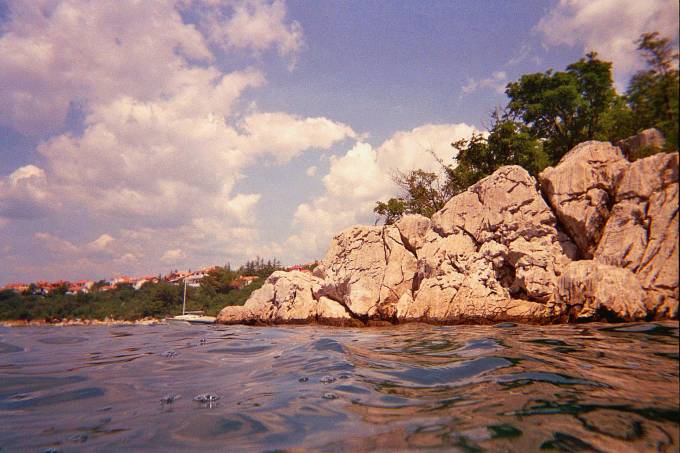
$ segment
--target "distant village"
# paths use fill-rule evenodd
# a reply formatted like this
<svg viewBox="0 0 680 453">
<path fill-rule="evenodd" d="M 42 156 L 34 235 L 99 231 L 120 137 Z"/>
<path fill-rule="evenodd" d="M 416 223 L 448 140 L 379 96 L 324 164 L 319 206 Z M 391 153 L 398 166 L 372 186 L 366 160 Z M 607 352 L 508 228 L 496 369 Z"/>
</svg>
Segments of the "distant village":
<svg viewBox="0 0 680 453">
<path fill-rule="evenodd" d="M 185 282 L 188 287 L 199 287 L 202 279 L 208 276 L 218 266 L 211 266 L 192 271 L 174 271 L 166 275 L 148 276 L 137 277 L 121 276 L 106 280 L 83 280 L 73 281 L 60 280 L 51 282 L 47 281 L 39 281 L 32 283 L 10 283 L 3 286 L 0 290 L 11 290 L 20 294 L 48 295 L 55 291 L 66 289 L 66 294 L 73 295 L 83 293 L 106 292 L 122 287 L 131 287 L 136 290 L 141 289 L 144 284 L 149 283 L 156 284 L 162 282 L 179 285 Z M 238 275 L 232 283 L 233 288 L 241 289 L 249 285 L 260 277 L 256 275 Z M 296 270 L 309 273 L 310 264 L 292 266 L 283 270 L 289 271 Z"/>
</svg>

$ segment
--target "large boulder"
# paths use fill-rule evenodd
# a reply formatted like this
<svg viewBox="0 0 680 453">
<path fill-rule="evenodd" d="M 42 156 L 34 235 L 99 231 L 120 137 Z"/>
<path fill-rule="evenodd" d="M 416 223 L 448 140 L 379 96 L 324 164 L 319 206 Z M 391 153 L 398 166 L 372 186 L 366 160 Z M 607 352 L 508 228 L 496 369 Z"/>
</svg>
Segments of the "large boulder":
<svg viewBox="0 0 680 453">
<path fill-rule="evenodd" d="M 267 279 L 262 287 L 254 291 L 244 306 L 227 306 L 218 314 L 217 321 L 225 324 L 236 323 L 289 323 L 312 322 L 337 323 L 352 319 L 345 308 L 337 302 L 326 298 L 314 298 L 314 290 L 319 288 L 320 281 L 308 273 L 297 271 L 286 272 L 276 271 Z"/>
<path fill-rule="evenodd" d="M 542 191 L 562 224 L 579 248 L 584 258 L 591 258 L 599 241 L 602 230 L 610 214 L 609 208 L 613 201 L 616 189 L 629 164 L 624 158 L 619 149 L 606 142 L 589 141 L 580 144 L 568 152 L 560 161 L 556 167 L 548 167 L 539 176 Z"/>
<path fill-rule="evenodd" d="M 560 277 L 558 286 L 557 299 L 567 305 L 569 313 L 572 318 L 583 320 L 606 320 L 629 321 L 644 319 L 648 313 L 645 304 L 646 296 L 636 276 L 629 270 L 596 262 L 591 260 L 571 262 Z"/>
<path fill-rule="evenodd" d="M 316 297 L 325 297 L 339 302 L 359 318 L 367 319 L 372 318 L 389 319 L 395 315 L 397 302 L 404 293 L 411 291 L 416 274 L 417 262 L 415 255 L 406 248 L 398 228 L 394 226 L 374 227 L 352 227 L 334 237 L 324 259 L 315 270 L 314 274 L 323 280 L 318 291 L 315 292 Z"/>
<path fill-rule="evenodd" d="M 653 152 L 661 150 L 665 147 L 665 139 L 662 133 L 658 130 L 654 128 L 650 128 L 642 131 L 635 135 L 619 141 L 615 144 L 620 148 L 627 159 L 632 160 L 641 154 Z"/>
<path fill-rule="evenodd" d="M 536 181 L 521 167 L 511 166 L 502 168 L 450 200 L 432 219 L 432 229 L 424 235 L 423 244 L 418 250 L 418 272 L 411 300 L 404 298 L 399 303 L 397 317 L 404 320 L 425 320 L 445 322 L 456 322 L 466 318 L 473 319 L 502 320 L 506 318 L 518 319 L 531 313 L 541 319 L 558 315 L 561 310 L 552 303 L 556 283 L 562 268 L 574 258 L 577 251 L 567 236 L 557 230 L 555 218 L 536 188 Z M 509 307 L 514 310 L 510 316 Z"/>
<path fill-rule="evenodd" d="M 417 255 L 418 250 L 425 244 L 426 237 L 429 230 L 431 222 L 429 218 L 416 214 L 402 216 L 395 224 L 401 236 L 402 241 L 405 247 L 413 253 Z"/>
<path fill-rule="evenodd" d="M 636 274 L 648 296 L 648 306 L 657 316 L 668 317 L 677 317 L 678 301 L 678 152 L 674 153 L 660 153 L 637 161 L 631 164 L 618 188 L 614 205 L 595 253 L 595 260 L 627 269 Z"/>
</svg>

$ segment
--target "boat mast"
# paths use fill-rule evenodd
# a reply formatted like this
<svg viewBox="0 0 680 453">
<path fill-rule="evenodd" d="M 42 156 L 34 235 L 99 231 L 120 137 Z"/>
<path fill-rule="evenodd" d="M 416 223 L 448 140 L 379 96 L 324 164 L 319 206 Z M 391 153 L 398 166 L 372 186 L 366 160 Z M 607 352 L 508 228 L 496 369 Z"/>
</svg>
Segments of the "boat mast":
<svg viewBox="0 0 680 453">
<path fill-rule="evenodd" d="M 185 315 L 186 301 L 186 277 L 184 280 L 183 303 L 182 315 Z"/>
</svg>

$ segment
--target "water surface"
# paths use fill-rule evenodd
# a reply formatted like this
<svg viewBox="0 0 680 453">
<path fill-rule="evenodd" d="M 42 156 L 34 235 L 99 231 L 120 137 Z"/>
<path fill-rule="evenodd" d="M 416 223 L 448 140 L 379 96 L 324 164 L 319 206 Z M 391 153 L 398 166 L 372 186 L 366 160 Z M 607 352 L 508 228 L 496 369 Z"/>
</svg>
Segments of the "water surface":
<svg viewBox="0 0 680 453">
<path fill-rule="evenodd" d="M 0 451 L 270 451 L 274 450 L 371 451 L 608 451 L 679 451 L 678 323 L 539 326 L 514 325 L 441 327 L 421 325 L 364 329 L 342 329 L 316 326 L 265 328 L 238 326 L 96 326 L 0 328 Z"/>
</svg>

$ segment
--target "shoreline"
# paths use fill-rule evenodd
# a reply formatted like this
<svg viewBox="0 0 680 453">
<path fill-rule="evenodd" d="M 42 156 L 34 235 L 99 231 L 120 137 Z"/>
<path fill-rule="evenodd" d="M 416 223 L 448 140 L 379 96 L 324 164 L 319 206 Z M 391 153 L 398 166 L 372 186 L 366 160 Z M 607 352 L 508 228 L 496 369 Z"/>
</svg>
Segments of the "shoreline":
<svg viewBox="0 0 680 453">
<path fill-rule="evenodd" d="M 415 320 L 395 323 L 379 320 L 371 320 L 366 323 L 358 322 L 320 322 L 316 321 L 308 322 L 297 322 L 293 321 L 268 323 L 264 322 L 238 322 L 222 323 L 218 322 L 212 325 L 230 326 L 237 325 L 260 328 L 277 327 L 320 326 L 338 328 L 358 328 L 362 329 L 381 328 L 396 328 L 408 325 L 449 326 L 475 326 L 518 325 L 538 327 L 598 324 L 605 324 L 614 326 L 628 324 L 654 324 L 678 321 L 671 319 L 657 319 L 615 322 L 598 320 L 574 322 L 539 322 L 529 319 L 512 321 L 487 322 L 471 322 L 461 321 L 441 322 L 421 320 Z M 43 320 L 0 320 L 0 327 L 34 327 L 51 326 L 58 327 L 81 326 L 140 326 L 167 325 L 165 319 L 151 318 L 145 318 L 140 320 L 122 320 L 70 319 L 51 322 Z"/>
<path fill-rule="evenodd" d="M 123 320 L 107 319 L 103 320 L 91 319 L 68 319 L 56 321 L 34 320 L 4 320 L 0 321 L 0 326 L 5 327 L 24 327 L 47 326 L 63 327 L 70 326 L 111 326 L 134 325 L 161 325 L 166 324 L 164 319 L 150 318 L 145 318 L 138 320 Z"/>
</svg>

